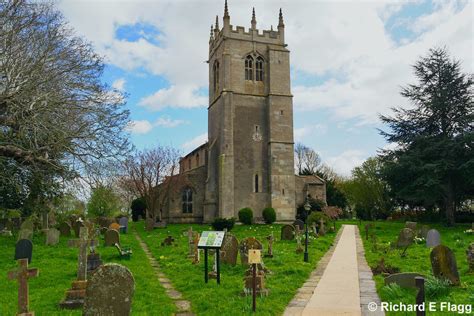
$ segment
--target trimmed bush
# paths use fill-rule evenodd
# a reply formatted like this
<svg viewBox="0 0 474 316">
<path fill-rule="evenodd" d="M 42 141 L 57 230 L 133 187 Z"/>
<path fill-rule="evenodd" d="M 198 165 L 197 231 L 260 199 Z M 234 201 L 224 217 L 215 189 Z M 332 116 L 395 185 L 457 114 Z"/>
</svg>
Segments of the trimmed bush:
<svg viewBox="0 0 474 316">
<path fill-rule="evenodd" d="M 251 225 L 253 221 L 253 212 L 251 208 L 243 208 L 238 212 L 239 221 L 246 225 Z"/>
<path fill-rule="evenodd" d="M 315 211 L 310 214 L 308 218 L 308 225 L 310 226 L 314 223 L 318 224 L 319 226 L 319 222 L 322 218 L 323 219 L 327 226 L 330 221 L 331 221 L 329 217 L 325 214 L 323 212 Z"/>
<path fill-rule="evenodd" d="M 235 218 L 228 218 L 230 219 L 222 218 L 215 218 L 211 225 L 212 225 L 213 229 L 217 231 L 223 231 L 226 227 L 227 231 L 230 231 L 234 226 L 235 222 Z"/>
<path fill-rule="evenodd" d="M 262 215 L 266 224 L 271 224 L 275 222 L 276 220 L 276 213 L 275 211 L 272 207 L 268 207 L 263 210 Z"/>
</svg>

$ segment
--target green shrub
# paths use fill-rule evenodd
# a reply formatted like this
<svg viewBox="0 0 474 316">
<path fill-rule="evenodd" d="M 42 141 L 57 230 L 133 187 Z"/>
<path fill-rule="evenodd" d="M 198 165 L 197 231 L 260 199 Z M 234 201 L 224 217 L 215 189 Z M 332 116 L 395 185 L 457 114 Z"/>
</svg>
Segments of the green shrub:
<svg viewBox="0 0 474 316">
<path fill-rule="evenodd" d="M 243 208 L 238 212 L 239 221 L 246 225 L 251 225 L 253 221 L 253 212 L 251 208 Z"/>
<path fill-rule="evenodd" d="M 118 197 L 112 189 L 112 188 L 104 186 L 99 186 L 93 189 L 91 196 L 87 205 L 88 215 L 93 217 L 104 216 L 109 217 L 120 208 L 120 202 Z"/>
<path fill-rule="evenodd" d="M 227 231 L 230 231 L 234 226 L 235 222 L 235 218 L 228 218 L 230 219 L 222 218 L 215 218 L 211 225 L 212 225 L 213 229 L 217 231 L 223 231 L 226 227 Z"/>
<path fill-rule="evenodd" d="M 308 225 L 310 226 L 314 223 L 315 223 L 319 225 L 320 220 L 323 219 L 325 223 L 326 228 L 328 224 L 331 221 L 329 217 L 325 214 L 323 212 L 315 211 L 310 214 L 308 218 Z"/>
<path fill-rule="evenodd" d="M 262 215 L 266 224 L 271 224 L 275 222 L 276 220 L 276 213 L 275 211 L 272 207 L 268 207 L 263 210 Z"/>
<path fill-rule="evenodd" d="M 132 215 L 132 219 L 134 222 L 138 221 L 138 217 L 141 216 L 143 217 L 141 218 L 145 218 L 146 204 L 146 202 L 144 198 L 137 198 L 133 200 L 131 204 Z"/>
<path fill-rule="evenodd" d="M 21 216 L 21 212 L 20 210 L 12 209 L 8 211 L 8 218 L 20 218 Z"/>
<path fill-rule="evenodd" d="M 391 301 L 395 301 L 399 300 L 405 296 L 406 296 L 406 291 L 403 290 L 398 284 L 394 283 L 389 283 L 391 284 L 387 285 L 382 288 L 382 292 L 384 295 L 384 297 L 386 297 Z"/>
</svg>

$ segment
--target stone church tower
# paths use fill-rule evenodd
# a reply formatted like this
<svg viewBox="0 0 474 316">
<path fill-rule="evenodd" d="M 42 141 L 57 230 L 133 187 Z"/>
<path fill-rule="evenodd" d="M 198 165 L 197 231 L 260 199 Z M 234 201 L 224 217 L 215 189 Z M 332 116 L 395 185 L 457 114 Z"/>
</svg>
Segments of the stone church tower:
<svg viewBox="0 0 474 316">
<path fill-rule="evenodd" d="M 209 62 L 208 152 L 206 188 L 205 188 L 203 220 L 208 223 L 215 217 L 237 217 L 238 210 L 244 207 L 251 207 L 255 217 L 260 217 L 263 209 L 270 206 L 276 210 L 278 220 L 293 220 L 295 216 L 295 186 L 293 138 L 293 114 L 292 95 L 290 89 L 290 74 L 289 51 L 286 47 L 284 34 L 285 28 L 282 14 L 280 10 L 277 30 L 258 30 L 254 10 L 252 16 L 250 29 L 231 25 L 229 12 L 226 0 L 222 28 L 218 18 L 211 30 L 209 45 Z"/>
<path fill-rule="evenodd" d="M 256 219 L 261 219 L 263 208 L 274 207 L 278 221 L 294 221 L 297 207 L 303 204 L 308 195 L 326 202 L 326 191 L 325 182 L 317 176 L 303 176 L 295 175 L 294 163 L 293 114 L 292 96 L 290 88 L 290 73 L 289 52 L 285 43 L 285 28 L 281 9 L 276 30 L 258 30 L 254 10 L 249 28 L 231 25 L 229 12 L 226 1 L 222 26 L 220 28 L 218 17 L 211 29 L 209 44 L 209 80 L 208 141 L 181 158 L 179 174 L 168 179 L 177 179 L 179 184 L 169 189 L 164 184 L 163 189 L 168 191 L 164 205 L 160 210 L 163 220 L 175 223 L 210 223 L 217 217 L 227 218 L 238 217 L 238 210 L 250 206 Z"/>
</svg>

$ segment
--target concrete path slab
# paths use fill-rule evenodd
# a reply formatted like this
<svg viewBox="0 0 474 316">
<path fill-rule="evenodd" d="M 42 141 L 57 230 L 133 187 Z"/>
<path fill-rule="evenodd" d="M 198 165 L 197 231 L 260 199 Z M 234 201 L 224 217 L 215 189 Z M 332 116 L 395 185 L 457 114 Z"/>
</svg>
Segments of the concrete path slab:
<svg viewBox="0 0 474 316">
<path fill-rule="evenodd" d="M 361 315 L 360 293 L 355 231 L 355 226 L 351 225 L 345 225 L 341 236 L 327 267 L 312 296 L 302 312 L 302 315 Z"/>
</svg>

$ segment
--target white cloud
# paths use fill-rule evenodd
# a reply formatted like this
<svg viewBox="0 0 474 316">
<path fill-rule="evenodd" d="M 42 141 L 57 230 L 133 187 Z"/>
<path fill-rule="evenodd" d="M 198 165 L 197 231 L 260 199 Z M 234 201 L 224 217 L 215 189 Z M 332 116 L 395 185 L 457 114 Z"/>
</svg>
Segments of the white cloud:
<svg viewBox="0 0 474 316">
<path fill-rule="evenodd" d="M 367 155 L 363 152 L 359 150 L 355 150 L 351 149 L 352 150 L 347 150 L 343 152 L 339 155 L 330 157 L 324 160 L 325 163 L 332 168 L 339 174 L 346 176 L 350 176 L 353 168 L 361 165 L 367 159 Z"/>
<path fill-rule="evenodd" d="M 206 105 L 208 101 L 207 97 L 201 96 L 198 93 L 197 86 L 191 86 L 188 85 L 184 86 L 172 86 L 168 88 L 161 89 L 153 94 L 143 98 L 139 101 L 139 105 L 143 106 L 149 109 L 154 111 L 158 111 L 168 107 L 187 108 L 202 107 Z"/>
<path fill-rule="evenodd" d="M 112 83 L 112 87 L 120 91 L 124 91 L 125 89 L 126 80 L 123 78 L 119 78 Z"/>
<path fill-rule="evenodd" d="M 314 125 L 310 125 L 297 128 L 294 129 L 294 136 L 295 142 L 305 142 L 305 138 L 310 137 L 308 136 L 313 136 L 316 134 L 320 135 L 324 135 L 327 131 L 327 126 L 322 124 L 316 124 Z"/>
<path fill-rule="evenodd" d="M 177 126 L 189 123 L 189 122 L 182 120 L 174 120 L 168 117 L 161 117 L 157 119 L 154 124 L 155 126 L 159 126 L 167 128 L 170 128 L 177 127 Z"/>
<path fill-rule="evenodd" d="M 126 129 L 133 134 L 146 134 L 151 131 L 153 127 L 151 123 L 147 120 L 136 120 L 130 122 Z"/>
<path fill-rule="evenodd" d="M 181 147 L 186 151 L 191 151 L 208 141 L 208 134 L 206 133 L 199 135 L 192 139 L 182 144 Z"/>
</svg>

